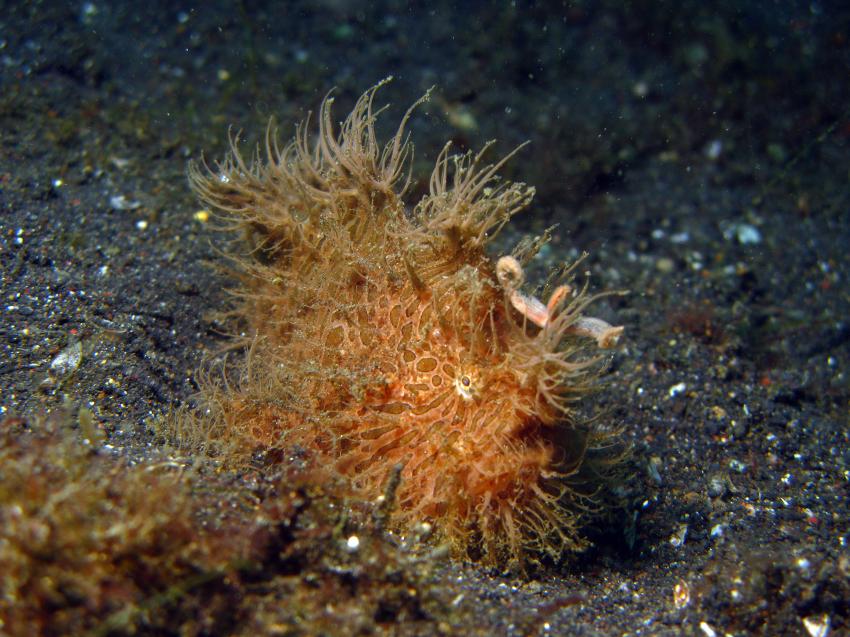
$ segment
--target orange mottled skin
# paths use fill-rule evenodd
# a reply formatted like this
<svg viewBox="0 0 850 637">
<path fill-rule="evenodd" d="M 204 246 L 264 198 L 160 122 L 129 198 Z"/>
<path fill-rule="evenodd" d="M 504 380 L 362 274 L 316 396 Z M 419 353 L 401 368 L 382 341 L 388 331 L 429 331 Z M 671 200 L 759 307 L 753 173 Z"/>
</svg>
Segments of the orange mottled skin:
<svg viewBox="0 0 850 637">
<path fill-rule="evenodd" d="M 310 141 L 304 124 L 288 147 L 280 151 L 271 128 L 266 138 L 265 160 L 246 164 L 236 149 L 214 169 L 192 165 L 190 179 L 201 198 L 247 235 L 249 250 L 237 259 L 239 318 L 249 328 L 247 360 L 240 381 L 208 386 L 209 430 L 240 453 L 258 447 L 305 448 L 349 478 L 356 489 L 368 497 L 380 496 L 395 465 L 402 466 L 393 523 L 401 532 L 427 520 L 461 553 L 497 562 L 520 561 L 541 551 L 556 556 L 586 545 L 578 531 L 582 520 L 595 506 L 595 494 L 615 458 L 596 451 L 611 435 L 571 419 L 571 405 L 594 382 L 597 356 L 587 355 L 593 341 L 575 327 L 590 299 L 581 292 L 554 304 L 543 328 L 530 322 L 517 308 L 517 289 L 503 287 L 484 246 L 512 216 L 531 201 L 533 188 L 499 180 L 495 173 L 502 163 L 482 167 L 481 155 L 449 156 L 448 145 L 438 159 L 427 196 L 410 209 L 403 200 L 409 148 L 404 132 L 409 110 L 393 139 L 382 148 L 375 139 L 372 103 L 377 86 L 363 95 L 337 134 L 331 122 L 331 98 L 321 105 L 317 141 Z M 520 261 L 531 257 L 539 244 L 517 255 Z"/>
</svg>

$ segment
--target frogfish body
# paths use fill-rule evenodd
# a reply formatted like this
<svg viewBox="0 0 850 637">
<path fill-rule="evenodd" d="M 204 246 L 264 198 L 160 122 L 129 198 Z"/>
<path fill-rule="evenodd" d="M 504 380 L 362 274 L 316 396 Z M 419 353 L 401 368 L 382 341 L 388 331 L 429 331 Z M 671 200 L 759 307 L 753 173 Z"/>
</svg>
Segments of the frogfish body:
<svg viewBox="0 0 850 637">
<path fill-rule="evenodd" d="M 373 99 L 380 84 L 364 93 L 337 133 L 331 121 L 331 97 L 321 104 L 315 142 L 308 133 L 308 122 L 299 126 L 295 138 L 281 150 L 270 125 L 262 155 L 247 163 L 232 140 L 232 152 L 212 170 L 205 163 L 190 165 L 190 180 L 199 197 L 245 236 L 248 248 L 234 258 L 239 302 L 234 312 L 244 328 L 245 361 L 238 381 L 207 384 L 207 428 L 230 449 L 243 452 L 261 448 L 304 449 L 350 480 L 355 490 L 372 499 L 382 494 L 393 471 L 401 467 L 392 524 L 403 533 L 426 521 L 459 553 L 497 563 L 516 562 L 541 553 L 557 557 L 586 546 L 579 529 L 596 507 L 596 494 L 617 457 L 601 452 L 613 435 L 610 429 L 573 421 L 573 404 L 596 382 L 600 357 L 592 350 L 613 345 L 623 330 L 582 314 L 594 297 L 563 284 L 546 304 L 522 292 L 522 266 L 544 242 L 528 243 L 514 255 L 492 261 L 485 246 L 513 215 L 531 203 L 533 188 L 496 177 L 503 162 L 485 166 L 482 153 L 451 156 L 447 145 L 437 159 L 427 194 L 412 208 L 402 199 L 409 182 L 410 147 L 404 128 L 418 102 L 406 112 L 394 137 L 383 146 L 375 139 Z"/>
</svg>

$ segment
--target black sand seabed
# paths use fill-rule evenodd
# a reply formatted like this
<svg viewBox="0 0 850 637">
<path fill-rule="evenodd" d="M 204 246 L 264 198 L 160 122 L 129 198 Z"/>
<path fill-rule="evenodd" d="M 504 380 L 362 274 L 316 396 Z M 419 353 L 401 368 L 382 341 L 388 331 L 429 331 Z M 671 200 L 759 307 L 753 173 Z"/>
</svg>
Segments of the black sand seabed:
<svg viewBox="0 0 850 637">
<path fill-rule="evenodd" d="M 387 126 L 432 84 L 438 88 L 413 121 L 415 193 L 446 138 L 473 150 L 494 137 L 502 153 L 528 138 L 532 143 L 507 167 L 506 176 L 537 186 L 536 202 L 499 237 L 499 249 L 557 223 L 554 239 L 529 275 L 542 281 L 550 267 L 588 250 L 592 287 L 632 292 L 600 303 L 599 313 L 626 326 L 624 343 L 612 360 L 607 389 L 589 403 L 620 423 L 635 447 L 634 507 L 577 562 L 524 579 L 441 558 L 427 569 L 444 602 L 409 613 L 382 613 L 356 630 L 405 634 L 767 634 L 836 635 L 850 632 L 850 445 L 848 441 L 848 249 L 850 238 L 850 12 L 824 2 L 361 3 L 329 0 L 315 3 L 67 3 L 4 3 L 0 12 L 0 261 L 2 265 L 3 427 L 59 409 L 90 412 L 107 439 L 100 450 L 139 462 L 171 454 L 151 433 L 155 418 L 190 398 L 201 357 L 224 342 L 210 314 L 228 303 L 221 277 L 207 265 L 218 258 L 212 235 L 185 183 L 188 158 L 221 156 L 229 124 L 254 139 L 274 114 L 285 136 L 335 86 L 340 118 L 361 92 L 390 74 L 397 78 L 379 93 L 378 102 L 393 104 Z M 311 626 L 294 621 L 288 630 L 270 634 L 311 634 Z M 348 634 L 354 625 L 341 623 L 329 633 Z"/>
</svg>

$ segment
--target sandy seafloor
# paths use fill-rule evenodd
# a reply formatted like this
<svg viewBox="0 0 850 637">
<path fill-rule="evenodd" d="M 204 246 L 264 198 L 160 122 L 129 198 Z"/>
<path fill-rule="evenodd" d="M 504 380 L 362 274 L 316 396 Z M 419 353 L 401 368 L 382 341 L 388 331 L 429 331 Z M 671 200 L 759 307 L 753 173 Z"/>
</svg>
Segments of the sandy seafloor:
<svg viewBox="0 0 850 637">
<path fill-rule="evenodd" d="M 4 423 L 36 422 L 45 411 L 86 409 L 107 438 L 99 452 L 141 462 L 170 454 L 151 433 L 155 419 L 190 398 L 199 361 L 223 342 L 211 313 L 227 304 L 223 280 L 208 264 L 218 259 L 212 229 L 200 219 L 185 176 L 189 158 L 222 154 L 229 125 L 257 135 L 273 114 L 286 134 L 335 86 L 337 115 L 342 118 L 361 91 L 392 74 L 376 101 L 391 104 L 386 129 L 430 86 L 437 85 L 432 99 L 413 119 L 415 189 L 425 187 L 433 160 L 447 138 L 464 150 L 497 138 L 499 153 L 532 141 L 507 167 L 505 176 L 537 186 L 536 202 L 500 236 L 494 251 L 508 250 L 521 236 L 559 224 L 530 276 L 542 279 L 548 268 L 587 250 L 592 288 L 630 290 L 597 305 L 601 316 L 626 325 L 626 335 L 611 361 L 607 387 L 587 404 L 619 423 L 635 449 L 634 508 L 577 561 L 539 572 L 530 580 L 441 557 L 426 568 L 437 601 L 414 613 L 396 612 L 336 625 L 329 605 L 327 634 L 605 635 L 736 634 L 840 635 L 850 633 L 850 443 L 848 435 L 850 176 L 850 13 L 837 2 L 365 2 L 215 3 L 4 2 L 0 11 L 0 259 L 2 266 L 2 412 Z M 298 618 L 276 634 L 312 634 L 316 626 Z"/>
</svg>

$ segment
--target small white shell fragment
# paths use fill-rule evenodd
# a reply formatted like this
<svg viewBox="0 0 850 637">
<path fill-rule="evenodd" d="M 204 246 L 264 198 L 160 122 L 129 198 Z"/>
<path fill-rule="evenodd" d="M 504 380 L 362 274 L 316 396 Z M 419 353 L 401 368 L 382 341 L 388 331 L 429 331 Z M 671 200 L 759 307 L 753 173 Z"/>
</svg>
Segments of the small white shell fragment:
<svg viewBox="0 0 850 637">
<path fill-rule="evenodd" d="M 116 210 L 133 210 L 141 206 L 141 202 L 134 200 L 128 200 L 126 196 L 122 194 L 123 195 L 117 195 L 110 197 L 110 207 Z"/>
<path fill-rule="evenodd" d="M 673 598 L 674 604 L 677 609 L 685 608 L 690 603 L 690 592 L 688 584 L 684 580 L 680 580 L 673 588 Z"/>
<path fill-rule="evenodd" d="M 810 637 L 826 637 L 830 631 L 830 617 L 826 614 L 806 617 L 801 620 L 807 632 Z"/>
<path fill-rule="evenodd" d="M 684 392 L 686 388 L 686 383 L 681 382 L 671 386 L 668 390 L 668 394 L 671 398 L 676 396 Z"/>
<path fill-rule="evenodd" d="M 58 376 L 65 376 L 74 371 L 79 367 L 82 360 L 82 343 L 75 339 L 52 360 L 50 364 L 50 369 L 52 373 Z"/>
<path fill-rule="evenodd" d="M 723 150 L 723 146 L 722 141 L 717 139 L 713 139 L 706 145 L 705 150 L 705 154 L 708 159 L 713 160 L 717 160 L 721 155 Z"/>
<path fill-rule="evenodd" d="M 749 224 L 739 224 L 736 229 L 736 237 L 739 243 L 743 245 L 757 244 L 761 243 L 762 240 L 760 231 L 754 226 Z"/>
<path fill-rule="evenodd" d="M 687 535 L 688 529 L 688 524 L 680 524 L 676 531 L 670 536 L 669 541 L 672 546 L 677 548 L 682 546 L 684 543 Z"/>
</svg>

